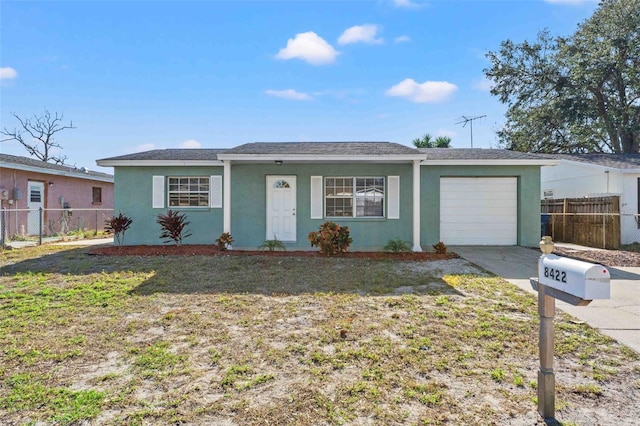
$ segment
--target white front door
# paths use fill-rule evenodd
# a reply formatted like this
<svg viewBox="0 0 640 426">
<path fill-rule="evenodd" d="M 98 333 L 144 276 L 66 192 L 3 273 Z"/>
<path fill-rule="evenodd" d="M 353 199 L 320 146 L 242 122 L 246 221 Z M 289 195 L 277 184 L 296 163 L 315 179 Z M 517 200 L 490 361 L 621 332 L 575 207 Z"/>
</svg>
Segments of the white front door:
<svg viewBox="0 0 640 426">
<path fill-rule="evenodd" d="M 267 188 L 266 198 L 267 202 L 266 233 L 266 240 L 270 240 L 277 239 L 281 241 L 292 242 L 296 242 L 296 176 L 267 176 L 266 188 Z"/>
<path fill-rule="evenodd" d="M 40 208 L 44 208 L 44 183 L 42 182 L 28 181 L 28 192 L 27 207 L 29 210 L 27 217 L 27 231 L 29 235 L 38 235 L 40 232 Z M 42 226 L 44 232 L 44 222 Z"/>
</svg>

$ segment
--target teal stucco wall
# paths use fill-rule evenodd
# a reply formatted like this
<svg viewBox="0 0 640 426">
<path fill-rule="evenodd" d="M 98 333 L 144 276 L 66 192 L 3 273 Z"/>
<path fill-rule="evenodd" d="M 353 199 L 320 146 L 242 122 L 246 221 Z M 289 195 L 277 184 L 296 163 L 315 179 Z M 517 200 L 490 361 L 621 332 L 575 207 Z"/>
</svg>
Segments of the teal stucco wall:
<svg viewBox="0 0 640 426">
<path fill-rule="evenodd" d="M 421 242 L 424 247 L 429 247 L 439 241 L 440 215 L 440 177 L 516 177 L 518 192 L 518 246 L 537 247 L 540 239 L 540 166 L 433 166 L 421 166 Z"/>
<path fill-rule="evenodd" d="M 121 213 L 134 219 L 131 226 L 125 234 L 124 245 L 136 245 L 140 244 L 151 245 L 164 244 L 160 237 L 160 227 L 156 222 L 157 215 L 166 213 L 169 208 L 157 209 L 152 208 L 152 184 L 153 176 L 202 176 L 223 175 L 223 167 L 191 167 L 115 167 L 114 176 L 115 187 L 114 200 L 115 215 Z M 187 220 L 191 222 L 188 227 L 193 235 L 184 240 L 183 244 L 214 244 L 216 238 L 223 232 L 223 208 L 182 208 L 176 210 L 186 214 Z M 166 190 L 165 192 L 165 207 L 166 205 Z"/>
<path fill-rule="evenodd" d="M 294 249 L 312 249 L 307 239 L 309 232 L 317 230 L 320 225 L 326 221 L 331 221 L 349 227 L 352 240 L 351 250 L 381 250 L 390 239 L 401 239 L 410 243 L 412 236 L 412 166 L 408 164 L 285 164 L 281 165 L 269 164 L 238 164 L 232 166 L 231 212 L 231 233 L 235 241 L 234 248 L 254 248 L 260 246 L 267 239 L 266 230 L 266 177 L 270 175 L 296 176 L 296 206 L 297 235 L 295 243 L 286 243 L 287 247 Z M 311 211 L 310 188 L 311 176 L 335 177 L 350 176 L 370 177 L 375 176 L 400 176 L 400 219 L 372 218 L 337 218 L 311 219 Z M 385 212 L 387 199 L 385 197 Z"/>
<path fill-rule="evenodd" d="M 407 164 L 284 164 L 234 164 L 231 168 L 231 234 L 234 239 L 234 249 L 255 249 L 266 241 L 266 176 L 271 175 L 296 176 L 297 230 L 296 243 L 285 243 L 289 249 L 312 249 L 307 239 L 308 233 L 317 230 L 327 219 L 348 227 L 353 240 L 351 248 L 355 250 L 381 250 L 390 239 L 401 239 L 411 243 L 412 233 L 412 166 Z M 311 176 L 400 176 L 400 219 L 372 218 L 342 218 L 310 219 L 310 186 Z M 153 175 L 170 176 L 206 176 L 223 174 L 223 167 L 115 167 L 115 210 L 133 218 L 133 222 L 125 237 L 125 245 L 146 244 L 163 244 L 156 218 L 159 213 L 164 213 L 169 209 L 152 209 L 152 179 Z M 183 241 L 184 244 L 214 244 L 215 239 L 223 232 L 223 209 L 203 208 L 181 208 L 180 212 L 185 213 L 190 223 L 189 228 L 193 235 Z"/>
<path fill-rule="evenodd" d="M 412 164 L 287 164 L 281 165 L 269 164 L 234 164 L 231 168 L 231 233 L 235 241 L 234 247 L 240 249 L 255 249 L 266 241 L 266 179 L 267 175 L 296 176 L 296 205 L 297 234 L 295 243 L 285 243 L 289 249 L 311 249 L 307 239 L 308 232 L 317 230 L 327 219 L 348 227 L 353 239 L 352 250 L 381 250 L 388 241 L 399 239 L 411 245 L 413 232 L 412 181 Z M 440 204 L 440 177 L 462 177 L 513 176 L 518 178 L 518 245 L 536 247 L 540 237 L 540 172 L 538 166 L 430 166 L 421 166 L 421 244 L 426 249 L 439 241 Z M 347 176 L 400 176 L 400 219 L 374 218 L 338 218 L 310 219 L 310 176 L 336 177 Z M 125 237 L 125 244 L 163 244 L 156 218 L 159 213 L 166 213 L 167 209 L 152 209 L 152 179 L 153 175 L 170 176 L 206 176 L 223 174 L 223 167 L 182 166 L 178 167 L 116 167 L 114 173 L 115 189 L 114 202 L 116 215 L 121 212 L 134 220 Z M 223 231 L 223 208 L 184 208 L 178 210 L 187 215 L 192 236 L 184 240 L 184 244 L 212 244 Z M 385 196 L 385 213 L 387 200 Z"/>
</svg>

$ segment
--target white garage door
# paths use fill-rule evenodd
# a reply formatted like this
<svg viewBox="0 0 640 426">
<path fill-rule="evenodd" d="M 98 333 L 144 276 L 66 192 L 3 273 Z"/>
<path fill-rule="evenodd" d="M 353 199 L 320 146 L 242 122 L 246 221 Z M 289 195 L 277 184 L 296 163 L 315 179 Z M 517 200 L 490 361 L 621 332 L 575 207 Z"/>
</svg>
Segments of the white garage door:
<svg viewBox="0 0 640 426">
<path fill-rule="evenodd" d="M 486 178 L 440 178 L 440 240 L 447 245 L 517 245 L 517 178 Z"/>
</svg>

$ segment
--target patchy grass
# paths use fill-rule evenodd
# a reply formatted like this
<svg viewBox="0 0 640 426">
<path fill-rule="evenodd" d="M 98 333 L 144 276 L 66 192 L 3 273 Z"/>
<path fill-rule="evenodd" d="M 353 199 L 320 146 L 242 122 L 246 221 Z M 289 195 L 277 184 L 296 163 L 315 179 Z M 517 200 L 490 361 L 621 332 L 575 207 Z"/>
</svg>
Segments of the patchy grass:
<svg viewBox="0 0 640 426">
<path fill-rule="evenodd" d="M 498 278 L 488 276 L 459 259 L 434 262 L 397 262 L 384 260 L 250 256 L 132 257 L 89 257 L 84 249 L 45 246 L 2 252 L 2 272 L 0 276 L 0 422 L 4 424 L 77 424 L 87 420 L 100 425 L 141 424 L 263 424 L 266 418 L 273 424 L 545 424 L 536 413 L 537 336 L 538 324 L 535 298 Z M 632 394 L 640 382 L 640 356 L 585 325 L 572 323 L 566 314 L 556 316 L 556 369 L 558 416 L 568 424 L 634 424 L 640 403 Z"/>
</svg>

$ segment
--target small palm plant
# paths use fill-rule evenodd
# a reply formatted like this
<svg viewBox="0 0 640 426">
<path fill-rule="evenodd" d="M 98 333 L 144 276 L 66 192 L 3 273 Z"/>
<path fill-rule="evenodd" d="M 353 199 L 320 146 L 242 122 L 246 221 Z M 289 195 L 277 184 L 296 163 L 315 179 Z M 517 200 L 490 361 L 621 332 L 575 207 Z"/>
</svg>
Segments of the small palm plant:
<svg viewBox="0 0 640 426">
<path fill-rule="evenodd" d="M 397 240 L 389 240 L 387 244 L 383 247 L 385 251 L 394 253 L 409 252 L 411 251 L 410 247 L 408 243 L 399 239 L 395 239 Z"/>
<path fill-rule="evenodd" d="M 264 250 L 269 251 L 271 252 L 280 250 L 282 251 L 286 251 L 286 247 L 283 242 L 275 238 L 271 240 L 266 240 L 259 248 L 259 250 Z"/>
</svg>

